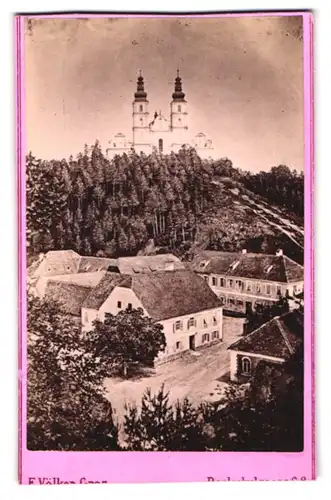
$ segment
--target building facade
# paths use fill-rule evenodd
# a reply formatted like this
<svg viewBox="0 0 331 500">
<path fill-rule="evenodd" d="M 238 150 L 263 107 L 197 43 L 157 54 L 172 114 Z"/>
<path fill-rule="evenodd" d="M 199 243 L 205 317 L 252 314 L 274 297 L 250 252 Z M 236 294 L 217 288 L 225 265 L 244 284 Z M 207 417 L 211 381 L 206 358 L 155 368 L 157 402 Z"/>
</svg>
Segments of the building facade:
<svg viewBox="0 0 331 500">
<path fill-rule="evenodd" d="M 119 275 L 112 273 L 108 273 L 88 296 L 82 306 L 81 317 L 83 331 L 88 332 L 93 328 L 93 322 L 97 319 L 103 322 L 107 313 L 115 315 L 121 311 L 141 308 L 144 314 L 163 326 L 166 340 L 166 351 L 160 354 L 157 362 L 165 361 L 177 356 L 189 350 L 194 351 L 198 349 L 221 341 L 223 337 L 222 324 L 222 307 L 221 302 L 201 278 L 188 270 L 178 270 L 171 272 L 142 273 L 130 276 Z"/>
<path fill-rule="evenodd" d="M 255 309 L 257 305 L 269 305 L 278 301 L 280 296 L 288 297 L 290 305 L 295 306 L 295 296 L 303 292 L 304 274 L 303 267 L 287 257 L 280 251 L 275 255 L 257 254 L 244 252 L 240 253 L 207 251 L 195 257 L 191 264 L 192 269 L 204 278 L 214 292 L 222 301 L 225 311 L 229 311 L 247 314 Z"/>
<path fill-rule="evenodd" d="M 296 310 L 272 319 L 248 335 L 237 341 L 228 347 L 230 355 L 230 381 L 243 383 L 247 382 L 254 373 L 258 365 L 262 361 L 274 365 L 281 365 L 290 357 L 303 342 L 303 326 L 304 320 L 302 311 Z"/>
<path fill-rule="evenodd" d="M 140 72 L 138 79 L 136 91 L 134 95 L 132 118 L 132 141 L 128 140 L 123 133 L 118 133 L 109 141 L 109 145 L 107 149 L 107 156 L 111 158 L 118 154 L 127 153 L 133 150 L 137 153 L 143 152 L 148 155 L 155 151 L 162 153 L 178 152 L 184 146 L 193 146 L 201 158 L 213 157 L 213 148 L 212 141 L 204 133 L 199 133 L 196 137 L 192 138 L 189 133 L 188 114 L 188 105 L 182 87 L 182 80 L 177 70 L 177 76 L 175 80 L 175 86 L 170 103 L 170 113 L 167 117 L 162 111 L 155 111 L 151 113 L 144 84 L 144 80 Z"/>
</svg>

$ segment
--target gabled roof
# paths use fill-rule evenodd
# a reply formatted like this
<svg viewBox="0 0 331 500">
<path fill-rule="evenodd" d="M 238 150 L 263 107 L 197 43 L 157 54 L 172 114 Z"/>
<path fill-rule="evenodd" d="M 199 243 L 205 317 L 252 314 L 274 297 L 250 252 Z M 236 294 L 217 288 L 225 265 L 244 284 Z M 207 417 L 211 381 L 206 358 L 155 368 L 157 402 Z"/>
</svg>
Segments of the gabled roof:
<svg viewBox="0 0 331 500">
<path fill-rule="evenodd" d="M 86 298 L 82 306 L 82 307 L 90 309 L 96 309 L 98 310 L 107 299 L 117 285 L 126 288 L 131 287 L 131 276 L 124 276 L 120 274 L 107 272 L 99 283 L 91 292 Z"/>
<path fill-rule="evenodd" d="M 50 251 L 43 255 L 28 268 L 28 277 L 33 278 L 55 276 L 72 275 L 80 273 L 89 273 L 107 271 L 109 267 L 117 267 L 117 259 L 85 256 L 81 256 L 72 250 L 59 250 L 57 251 Z"/>
<path fill-rule="evenodd" d="M 146 256 L 121 257 L 117 259 L 117 263 L 120 274 L 127 274 L 131 275 L 139 273 L 161 271 L 170 271 L 182 269 L 186 268 L 184 265 L 178 258 L 171 254 L 157 254 L 159 255 Z"/>
<path fill-rule="evenodd" d="M 81 316 L 81 309 L 84 302 L 88 296 L 92 288 L 87 286 L 78 285 L 74 283 L 53 280 L 49 280 L 46 286 L 45 299 L 52 300 L 58 302 L 60 307 L 59 309 L 63 314 L 67 314 L 75 316 Z"/>
<path fill-rule="evenodd" d="M 196 313 L 200 311 L 221 307 L 222 303 L 201 277 L 189 270 L 176 270 L 178 271 L 168 272 L 139 273 L 131 276 L 126 276 L 109 273 L 104 277 L 96 288 L 92 290 L 90 294 L 84 303 L 82 307 L 89 308 L 99 309 L 116 287 L 120 287 L 131 288 L 151 318 L 156 321 L 160 321 L 171 318 L 183 316 Z"/>
<path fill-rule="evenodd" d="M 257 354 L 263 356 L 269 356 L 281 359 L 287 359 L 303 341 L 303 326 L 304 320 L 302 311 L 296 310 L 272 319 L 251 333 L 237 341 L 228 347 L 229 350 L 239 351 L 247 353 Z"/>
<path fill-rule="evenodd" d="M 194 258 L 190 265 L 193 271 L 203 274 L 217 274 L 232 277 L 239 277 L 286 283 L 301 281 L 304 279 L 304 271 L 302 266 L 295 262 L 285 255 L 271 255 L 259 253 L 244 253 L 230 252 L 204 251 Z"/>
<path fill-rule="evenodd" d="M 48 251 L 45 255 L 41 255 L 39 261 L 34 263 L 28 270 L 28 274 L 31 278 L 34 277 L 51 276 L 69 274 L 74 274 L 78 272 L 79 263 L 81 258 L 79 254 L 78 254 L 72 250 L 59 250 L 57 251 Z"/>
</svg>

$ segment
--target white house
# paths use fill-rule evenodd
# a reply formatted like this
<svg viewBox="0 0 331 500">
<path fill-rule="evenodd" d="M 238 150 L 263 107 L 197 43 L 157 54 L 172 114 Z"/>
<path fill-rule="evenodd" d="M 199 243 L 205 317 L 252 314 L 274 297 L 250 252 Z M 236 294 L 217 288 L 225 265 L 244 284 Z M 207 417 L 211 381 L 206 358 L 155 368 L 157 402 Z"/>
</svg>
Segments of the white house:
<svg viewBox="0 0 331 500">
<path fill-rule="evenodd" d="M 141 273 L 129 276 L 115 273 L 107 273 L 100 282 L 90 293 L 84 302 L 81 310 L 83 330 L 87 332 L 93 327 L 93 321 L 97 318 L 103 322 L 106 313 L 116 314 L 125 309 L 141 308 L 144 313 L 163 326 L 166 339 L 166 351 L 159 355 L 160 361 L 189 350 L 195 350 L 199 348 L 222 340 L 222 306 L 220 301 L 203 279 L 189 270 L 177 270 L 170 272 L 165 271 L 149 273 Z"/>
<path fill-rule="evenodd" d="M 300 310 L 294 310 L 279 317 L 275 317 L 252 332 L 237 341 L 228 347 L 230 354 L 230 379 L 235 382 L 245 382 L 252 376 L 259 362 L 264 361 L 273 364 L 282 364 L 294 353 L 297 348 L 303 341 L 303 325 L 304 321 L 303 314 Z"/>
</svg>

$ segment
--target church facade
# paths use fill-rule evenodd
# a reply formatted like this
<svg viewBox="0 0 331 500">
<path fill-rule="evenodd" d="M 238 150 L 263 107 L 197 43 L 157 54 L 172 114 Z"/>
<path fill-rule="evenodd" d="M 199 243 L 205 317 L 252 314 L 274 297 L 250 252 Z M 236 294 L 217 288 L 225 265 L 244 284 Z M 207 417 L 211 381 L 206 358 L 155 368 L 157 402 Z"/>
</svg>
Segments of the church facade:
<svg viewBox="0 0 331 500">
<path fill-rule="evenodd" d="M 138 154 L 142 152 L 148 155 L 155 151 L 162 153 L 178 152 L 184 146 L 194 147 L 201 158 L 208 158 L 213 156 L 213 147 L 211 139 L 201 132 L 194 137 L 190 137 L 188 123 L 188 105 L 182 87 L 182 80 L 177 69 L 177 76 L 175 80 L 175 85 L 170 104 L 170 116 L 166 117 L 161 111 L 150 114 L 149 105 L 142 75 L 140 74 L 137 81 L 137 88 L 134 94 L 132 120 L 132 140 L 130 140 L 122 133 L 118 133 L 109 141 L 109 145 L 107 149 L 107 156 L 111 158 L 118 154 L 135 150 Z"/>
</svg>

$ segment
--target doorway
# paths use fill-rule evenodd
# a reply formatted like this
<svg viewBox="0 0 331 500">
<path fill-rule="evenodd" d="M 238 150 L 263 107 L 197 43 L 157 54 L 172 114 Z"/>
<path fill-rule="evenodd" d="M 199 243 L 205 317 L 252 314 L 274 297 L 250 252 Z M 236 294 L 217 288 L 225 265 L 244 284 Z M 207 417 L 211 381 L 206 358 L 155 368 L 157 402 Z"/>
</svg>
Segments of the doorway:
<svg viewBox="0 0 331 500">
<path fill-rule="evenodd" d="M 159 148 L 159 152 L 162 153 L 163 151 L 163 139 L 159 139 L 158 144 Z"/>
<path fill-rule="evenodd" d="M 189 346 L 190 350 L 195 350 L 195 335 L 190 335 L 189 338 Z"/>
<path fill-rule="evenodd" d="M 246 314 L 251 314 L 252 312 L 252 302 L 246 302 Z"/>
</svg>

